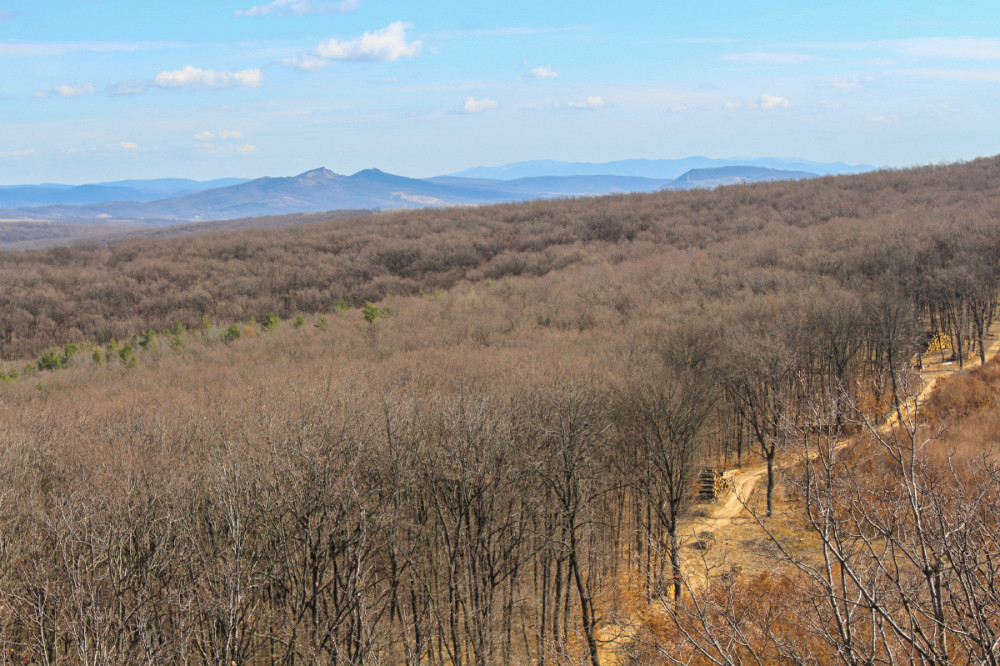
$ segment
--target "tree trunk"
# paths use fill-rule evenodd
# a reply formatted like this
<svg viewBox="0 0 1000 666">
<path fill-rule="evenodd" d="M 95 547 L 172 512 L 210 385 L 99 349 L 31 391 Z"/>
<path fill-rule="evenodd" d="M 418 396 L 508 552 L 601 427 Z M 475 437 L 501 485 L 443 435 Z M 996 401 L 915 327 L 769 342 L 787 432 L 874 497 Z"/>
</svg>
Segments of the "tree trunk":
<svg viewBox="0 0 1000 666">
<path fill-rule="evenodd" d="M 676 531 L 676 525 L 669 530 L 668 535 L 670 546 L 670 553 L 673 581 L 673 596 L 675 605 L 679 603 L 681 599 L 681 579 L 680 546 Z"/>
<path fill-rule="evenodd" d="M 575 536 L 573 536 L 570 556 L 570 563 L 580 600 L 582 622 L 587 642 L 591 666 L 600 666 L 600 662 L 595 635 L 595 623 L 593 605 L 589 592 L 583 580 L 576 554 Z"/>
<path fill-rule="evenodd" d="M 775 483 L 774 476 L 774 462 L 776 447 L 772 446 L 767 452 L 766 456 L 767 464 L 767 507 L 766 516 L 770 518 L 773 514 L 773 492 Z"/>
</svg>

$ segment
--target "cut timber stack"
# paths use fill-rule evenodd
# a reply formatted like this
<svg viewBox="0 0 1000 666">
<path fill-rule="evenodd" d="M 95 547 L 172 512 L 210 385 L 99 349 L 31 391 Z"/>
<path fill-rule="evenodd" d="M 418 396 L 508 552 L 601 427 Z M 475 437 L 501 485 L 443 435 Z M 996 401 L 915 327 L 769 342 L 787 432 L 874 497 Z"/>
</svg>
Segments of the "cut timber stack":
<svg viewBox="0 0 1000 666">
<path fill-rule="evenodd" d="M 698 500 L 703 501 L 712 501 L 716 498 L 717 494 L 716 477 L 717 479 L 716 469 L 709 467 L 703 467 L 697 479 L 695 491 Z"/>
<path fill-rule="evenodd" d="M 942 333 L 935 332 L 927 343 L 927 348 L 925 353 L 931 353 L 943 351 L 947 349 L 952 349 L 953 345 L 950 337 Z"/>
</svg>

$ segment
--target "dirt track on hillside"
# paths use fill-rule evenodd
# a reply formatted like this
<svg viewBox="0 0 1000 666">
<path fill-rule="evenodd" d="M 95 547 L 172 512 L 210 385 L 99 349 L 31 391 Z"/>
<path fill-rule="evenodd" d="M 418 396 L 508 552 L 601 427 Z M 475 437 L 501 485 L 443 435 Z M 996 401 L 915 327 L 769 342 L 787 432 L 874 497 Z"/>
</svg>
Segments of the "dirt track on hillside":
<svg viewBox="0 0 1000 666">
<path fill-rule="evenodd" d="M 753 571 L 759 568 L 753 561 L 756 554 L 744 552 L 746 544 L 764 536 L 756 518 L 747 510 L 760 504 L 761 511 L 759 515 L 763 516 L 763 489 L 766 483 L 766 462 L 760 462 L 745 468 L 732 479 L 733 490 L 725 495 L 723 501 L 702 505 L 683 530 L 689 546 L 697 541 L 697 535 L 707 531 L 712 531 L 727 561 L 743 566 L 744 570 Z M 938 358 L 924 358 L 924 368 L 920 374 L 923 384 L 917 396 L 917 401 L 922 403 L 930 395 L 938 381 L 957 372 L 959 368 L 957 363 L 942 363 Z M 1000 353 L 1000 334 L 994 333 L 987 336 L 987 358 L 991 358 Z M 775 504 L 775 515 L 786 514 L 793 510 L 776 497 Z M 791 462 L 781 460 L 780 452 L 775 464 L 776 475 Z M 968 362 L 965 367 L 970 368 L 979 365 L 977 356 Z M 850 438 L 842 442 L 838 448 L 850 446 L 854 440 Z M 893 415 L 882 428 L 889 428 L 896 419 Z M 704 578 L 694 574 L 695 579 Z"/>
</svg>

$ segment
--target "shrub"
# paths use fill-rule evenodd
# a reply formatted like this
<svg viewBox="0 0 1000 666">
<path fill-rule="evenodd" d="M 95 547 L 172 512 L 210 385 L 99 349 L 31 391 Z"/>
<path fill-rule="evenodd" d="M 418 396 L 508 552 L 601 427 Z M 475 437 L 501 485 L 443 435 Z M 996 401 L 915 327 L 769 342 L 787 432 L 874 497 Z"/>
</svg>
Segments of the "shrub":
<svg viewBox="0 0 1000 666">
<path fill-rule="evenodd" d="M 314 325 L 317 328 L 324 331 L 328 328 L 329 324 L 327 318 L 324 316 L 320 315 L 317 319 Z"/>
<path fill-rule="evenodd" d="M 369 301 L 365 301 L 363 312 L 363 317 L 369 324 L 373 324 L 379 318 L 391 315 L 388 309 L 381 309 Z"/>
<path fill-rule="evenodd" d="M 296 316 L 296 317 L 293 323 L 294 327 L 298 328 L 302 327 L 305 323 L 304 317 L 300 314 Z"/>
<path fill-rule="evenodd" d="M 126 368 L 131 368 L 137 363 L 137 359 L 134 354 L 132 343 L 126 343 L 119 352 L 120 359 Z"/>
<path fill-rule="evenodd" d="M 39 367 L 44 370 L 52 370 L 61 369 L 64 367 L 62 358 L 57 350 L 51 349 L 44 353 L 39 361 Z"/>
<path fill-rule="evenodd" d="M 149 328 L 144 334 L 142 338 L 139 342 L 139 345 L 148 350 L 153 351 L 157 350 L 159 346 L 158 341 L 158 337 L 155 331 Z"/>
<path fill-rule="evenodd" d="M 237 324 L 230 324 L 226 330 L 220 334 L 219 339 L 225 343 L 229 343 L 240 338 L 242 334 L 241 330 Z"/>
<path fill-rule="evenodd" d="M 262 328 L 265 331 L 271 331 L 275 329 L 280 323 L 280 319 L 275 313 L 271 313 L 266 316 L 263 323 Z"/>
</svg>

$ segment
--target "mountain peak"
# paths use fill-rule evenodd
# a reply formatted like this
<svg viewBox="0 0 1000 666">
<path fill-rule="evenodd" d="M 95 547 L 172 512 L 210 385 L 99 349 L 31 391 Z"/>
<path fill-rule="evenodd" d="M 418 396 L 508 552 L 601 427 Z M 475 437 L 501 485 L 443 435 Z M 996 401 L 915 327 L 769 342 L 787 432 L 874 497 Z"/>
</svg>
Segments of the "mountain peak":
<svg viewBox="0 0 1000 666">
<path fill-rule="evenodd" d="M 388 175 L 380 169 L 374 168 L 370 168 L 357 172 L 350 177 L 376 177 Z"/>
<path fill-rule="evenodd" d="M 320 167 L 315 169 L 307 171 L 298 175 L 297 178 L 308 179 L 331 179 L 339 177 L 337 174 L 324 167 Z"/>
</svg>

